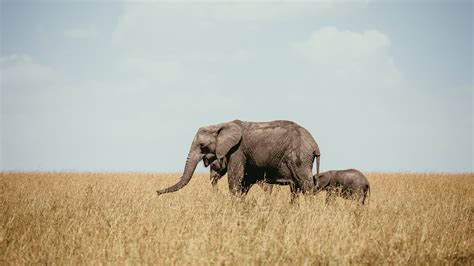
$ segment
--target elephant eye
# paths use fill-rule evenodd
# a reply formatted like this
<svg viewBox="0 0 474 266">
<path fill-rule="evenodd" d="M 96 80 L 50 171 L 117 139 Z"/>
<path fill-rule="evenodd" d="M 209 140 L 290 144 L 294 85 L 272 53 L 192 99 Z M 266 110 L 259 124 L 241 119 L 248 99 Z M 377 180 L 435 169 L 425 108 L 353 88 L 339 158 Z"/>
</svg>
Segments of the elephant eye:
<svg viewBox="0 0 474 266">
<path fill-rule="evenodd" d="M 205 152 L 209 151 L 209 147 L 208 149 L 209 143 L 201 143 L 200 145 L 201 151 Z"/>
</svg>

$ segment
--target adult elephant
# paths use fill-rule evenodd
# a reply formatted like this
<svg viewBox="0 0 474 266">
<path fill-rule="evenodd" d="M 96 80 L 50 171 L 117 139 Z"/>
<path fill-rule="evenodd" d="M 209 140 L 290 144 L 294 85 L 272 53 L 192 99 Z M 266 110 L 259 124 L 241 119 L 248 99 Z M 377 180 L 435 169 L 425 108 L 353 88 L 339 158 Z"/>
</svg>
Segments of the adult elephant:
<svg viewBox="0 0 474 266">
<path fill-rule="evenodd" d="M 269 122 L 250 122 L 236 120 L 228 122 L 199 128 L 192 142 L 181 179 L 175 184 L 167 188 L 157 191 L 158 195 L 176 191 L 184 187 L 190 181 L 198 163 L 203 159 L 206 167 L 215 159 L 221 159 L 227 156 L 228 163 L 227 167 L 228 183 L 230 192 L 235 195 L 246 194 L 252 185 L 264 177 L 263 173 L 279 182 L 286 179 L 288 183 L 294 183 L 293 195 L 301 192 L 305 193 L 314 190 L 314 183 L 312 171 L 312 167 L 315 157 L 317 164 L 317 175 L 319 175 L 320 153 L 317 143 L 308 131 L 294 122 L 281 120 Z"/>
</svg>

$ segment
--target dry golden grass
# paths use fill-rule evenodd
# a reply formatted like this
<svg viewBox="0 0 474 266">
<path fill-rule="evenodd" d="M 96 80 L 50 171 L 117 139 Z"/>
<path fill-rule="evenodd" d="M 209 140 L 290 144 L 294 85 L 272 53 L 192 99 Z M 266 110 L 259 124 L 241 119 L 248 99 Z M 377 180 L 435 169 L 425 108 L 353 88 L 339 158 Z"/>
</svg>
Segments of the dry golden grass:
<svg viewBox="0 0 474 266">
<path fill-rule="evenodd" d="M 225 177 L 221 182 L 217 193 L 210 188 L 208 174 L 197 174 L 187 187 L 176 193 L 157 197 L 154 191 L 177 181 L 179 174 L 146 174 L 124 173 L 120 174 L 72 173 L 1 173 L 0 186 L 0 264 L 159 264 L 298 264 L 381 264 L 474 264 L 474 174 L 451 175 L 435 174 L 367 174 L 372 189 L 369 204 L 363 207 L 340 198 L 331 206 L 324 206 L 324 193 L 314 197 L 302 197 L 296 205 L 289 204 L 289 188 L 276 186 L 272 194 L 266 194 L 256 185 L 244 200 L 233 200 L 227 191 Z"/>
</svg>

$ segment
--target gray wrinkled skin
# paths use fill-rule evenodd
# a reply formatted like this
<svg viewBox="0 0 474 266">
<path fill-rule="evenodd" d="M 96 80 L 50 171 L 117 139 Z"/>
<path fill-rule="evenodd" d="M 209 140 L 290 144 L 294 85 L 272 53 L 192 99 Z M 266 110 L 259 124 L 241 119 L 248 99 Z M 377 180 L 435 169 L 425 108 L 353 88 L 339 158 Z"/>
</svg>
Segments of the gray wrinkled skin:
<svg viewBox="0 0 474 266">
<path fill-rule="evenodd" d="M 216 188 L 217 183 L 227 172 L 227 157 L 222 157 L 224 158 L 214 160 L 210 165 L 210 177 L 212 188 Z M 259 186 L 266 192 L 271 194 L 272 190 L 272 186 L 270 186 L 274 184 L 283 185 L 290 185 L 290 188 L 293 192 L 294 188 L 294 182 L 289 182 L 284 179 L 282 180 L 274 178 L 267 178 L 264 172 L 264 176 L 262 181 L 258 182 Z M 244 175 L 248 175 L 247 171 Z"/>
<path fill-rule="evenodd" d="M 254 184 L 266 178 L 269 183 L 274 183 L 284 181 L 290 184 L 294 184 L 292 191 L 292 196 L 302 193 L 312 192 L 314 188 L 312 169 L 315 157 L 317 164 L 317 174 L 319 174 L 319 166 L 320 152 L 317 143 L 308 131 L 294 122 L 281 120 L 269 122 L 249 122 L 237 120 L 199 128 L 192 142 L 182 176 L 176 184 L 164 189 L 157 191 L 158 195 L 177 191 L 185 186 L 190 180 L 198 163 L 203 160 L 206 167 L 216 160 L 226 157 L 227 163 L 227 171 L 229 190 L 233 195 L 245 195 Z"/>
<path fill-rule="evenodd" d="M 316 191 L 323 191 L 323 190 L 327 191 L 326 204 L 328 204 L 333 201 L 336 196 L 340 196 L 346 199 L 350 199 L 358 201 L 360 204 L 364 204 L 367 197 L 370 192 L 370 186 L 368 181 L 366 177 L 359 171 L 355 169 L 347 169 L 345 170 L 333 170 L 325 172 L 315 176 Z"/>
</svg>

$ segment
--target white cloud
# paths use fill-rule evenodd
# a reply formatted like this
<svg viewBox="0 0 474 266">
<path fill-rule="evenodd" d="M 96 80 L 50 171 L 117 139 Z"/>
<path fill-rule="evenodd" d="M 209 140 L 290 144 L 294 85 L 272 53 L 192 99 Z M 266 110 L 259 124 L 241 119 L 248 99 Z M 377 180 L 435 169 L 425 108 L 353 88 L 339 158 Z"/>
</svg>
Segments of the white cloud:
<svg viewBox="0 0 474 266">
<path fill-rule="evenodd" d="M 368 74 L 376 78 L 381 72 L 396 76 L 398 72 L 389 53 L 391 43 L 388 36 L 376 30 L 366 30 L 361 32 L 357 32 L 345 30 L 340 30 L 334 27 L 325 27 L 312 33 L 310 37 L 305 41 L 294 43 L 293 48 L 320 71 L 338 73 L 342 76 L 366 75 Z"/>
<path fill-rule="evenodd" d="M 199 72 L 208 67 L 213 67 L 220 64 L 231 68 L 235 65 L 243 65 L 262 60 L 260 51 L 266 44 L 254 42 L 260 34 L 267 34 L 268 27 L 272 27 L 271 23 L 288 19 L 299 19 L 303 16 L 330 16 L 331 12 L 337 12 L 348 8 L 365 6 L 367 1 L 328 1 L 309 2 L 211 2 L 200 2 L 186 1 L 177 3 L 159 2 L 149 2 L 127 3 L 123 5 L 123 13 L 119 18 L 115 29 L 112 35 L 112 41 L 116 49 L 124 51 L 121 55 L 123 64 L 122 69 L 131 69 L 132 73 L 149 80 L 161 79 L 160 83 L 167 83 L 176 82 L 189 77 L 191 72 Z"/>
<path fill-rule="evenodd" d="M 303 61 L 302 64 L 306 63 L 305 69 L 307 78 L 306 82 L 311 83 L 315 86 L 338 91 L 343 101 L 359 101 L 363 104 L 369 104 L 373 107 L 377 106 L 383 110 L 385 101 L 399 100 L 403 95 L 405 91 L 403 78 L 390 53 L 391 40 L 387 35 L 377 30 L 366 30 L 359 32 L 338 29 L 334 27 L 325 27 L 312 33 L 306 40 L 293 43 L 292 48 Z M 368 103 L 364 100 L 370 98 L 379 100 Z"/>
<path fill-rule="evenodd" d="M 180 169 L 182 156 L 187 148 L 187 143 L 182 145 L 184 151 L 173 148 L 177 144 L 168 138 L 183 140 L 194 134 L 196 128 L 208 120 L 209 113 L 221 109 L 235 107 L 235 102 L 221 92 L 206 89 L 213 81 L 213 76 L 203 76 L 199 83 L 191 81 L 179 86 L 174 85 L 180 75 L 181 62 L 175 61 L 138 61 L 125 63 L 128 75 L 117 76 L 113 79 L 95 80 L 86 79 L 78 82 L 27 55 L 11 55 L 0 59 L 2 83 L 2 136 L 1 149 L 3 162 L 0 168 L 37 170 L 42 169 L 118 169 L 122 167 L 139 167 L 145 157 L 147 167 L 156 165 L 156 161 L 168 161 L 170 153 L 178 160 Z M 130 152 L 132 161 L 137 160 L 135 166 L 131 166 L 130 161 L 123 154 L 124 146 Z M 154 155 L 157 147 L 168 152 Z M 168 170 L 177 170 L 176 166 L 163 166 Z M 191 126 L 182 128 L 185 123 L 195 123 Z M 167 130 L 171 128 L 179 129 L 179 132 Z M 212 104 L 205 104 L 212 100 Z"/>
<path fill-rule="evenodd" d="M 139 79 L 148 80 L 148 82 L 155 82 L 159 83 L 168 84 L 178 81 L 182 76 L 183 69 L 182 62 L 178 60 L 155 60 L 152 58 L 134 57 L 130 57 L 124 61 L 123 67 L 121 67 L 123 71 Z"/>
<path fill-rule="evenodd" d="M 21 89 L 37 90 L 42 88 L 42 85 L 54 82 L 57 78 L 58 72 L 52 68 L 36 62 L 28 55 L 20 55 L 14 54 L 0 58 L 0 71 L 2 75 L 1 84 L 2 90 L 7 91 Z"/>
<path fill-rule="evenodd" d="M 350 146 L 351 151 L 363 150 L 363 154 L 375 154 L 380 153 L 382 149 L 392 149 L 386 138 L 393 136 L 394 129 L 382 125 L 399 126 L 400 120 L 394 121 L 394 111 L 397 107 L 392 102 L 398 103 L 406 93 L 402 76 L 394 63 L 390 52 L 391 42 L 389 36 L 380 31 L 374 30 L 351 31 L 339 29 L 335 27 L 324 27 L 309 34 L 306 39 L 291 44 L 295 56 L 303 67 L 300 82 L 305 89 L 297 92 L 301 97 L 300 101 L 309 96 L 314 99 L 314 111 L 318 119 L 318 124 L 322 126 L 319 130 L 323 142 L 332 149 L 326 149 L 326 156 L 344 165 L 350 165 L 357 163 L 363 168 L 368 158 L 359 158 L 357 152 L 349 152 L 345 150 Z M 377 130 L 372 132 L 371 127 Z"/>
<path fill-rule="evenodd" d="M 204 48 L 209 44 L 214 48 L 219 46 L 229 34 L 235 35 L 240 33 L 240 31 L 258 28 L 255 24 L 263 24 L 293 18 L 298 18 L 310 16 L 328 17 L 333 12 L 342 12 L 342 10 L 365 7 L 368 1 L 364 0 L 346 1 L 322 0 L 324 1 L 262 1 L 210 2 L 180 1 L 179 3 L 151 2 L 128 3 L 123 6 L 124 14 L 119 18 L 117 27 L 113 35 L 113 39 L 116 44 L 131 43 L 143 43 L 135 47 L 162 47 L 167 44 L 177 45 L 173 48 L 179 48 L 186 44 L 190 44 L 197 48 Z"/>
<path fill-rule="evenodd" d="M 437 91 L 432 88 L 419 88 L 404 77 L 403 73 L 399 70 L 391 53 L 392 46 L 396 45 L 386 33 L 374 29 L 358 31 L 341 30 L 335 27 L 325 27 L 311 33 L 306 39 L 290 45 L 303 66 L 303 77 L 300 82 L 303 86 L 310 87 L 312 91 L 302 90 L 294 93 L 301 96 L 300 102 L 306 97 L 314 98 L 314 111 L 317 117 L 320 138 L 326 158 L 332 159 L 333 167 L 344 167 L 348 165 L 357 165 L 362 168 L 408 170 L 442 170 L 444 166 L 450 169 L 466 169 L 471 158 L 465 144 L 472 132 L 472 125 L 465 114 L 470 110 L 468 100 L 472 94 L 469 90 L 451 88 Z M 456 128 L 458 140 L 453 140 L 452 128 Z M 454 161 L 445 157 L 458 158 Z"/>
<path fill-rule="evenodd" d="M 361 32 L 356 32 L 340 30 L 334 27 L 325 27 L 312 33 L 309 39 L 301 43 L 295 44 L 295 48 L 297 49 L 310 60 L 314 62 L 318 62 L 329 63 L 335 59 L 358 63 L 362 60 L 366 60 L 370 57 L 380 54 L 380 50 L 384 50 L 390 46 L 390 41 L 388 37 L 376 30 L 368 30 Z"/>
<path fill-rule="evenodd" d="M 64 36 L 68 38 L 75 39 L 88 39 L 96 37 L 98 34 L 97 30 L 95 28 L 91 27 L 87 28 L 78 28 L 68 29 L 63 32 Z"/>
<path fill-rule="evenodd" d="M 298 1 L 292 1 L 286 0 L 277 2 L 270 0 L 265 1 L 247 1 L 223 2 L 217 5 L 214 5 L 209 14 L 213 19 L 221 21 L 256 21 L 265 22 L 282 20 L 294 17 L 298 17 L 323 15 L 327 15 L 332 12 L 338 12 L 346 8 L 357 8 L 364 7 L 368 4 L 369 0 L 320 0 Z"/>
</svg>

